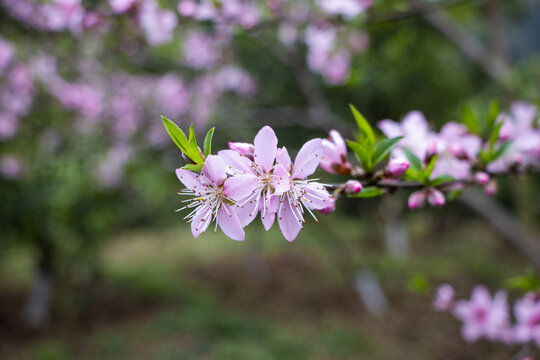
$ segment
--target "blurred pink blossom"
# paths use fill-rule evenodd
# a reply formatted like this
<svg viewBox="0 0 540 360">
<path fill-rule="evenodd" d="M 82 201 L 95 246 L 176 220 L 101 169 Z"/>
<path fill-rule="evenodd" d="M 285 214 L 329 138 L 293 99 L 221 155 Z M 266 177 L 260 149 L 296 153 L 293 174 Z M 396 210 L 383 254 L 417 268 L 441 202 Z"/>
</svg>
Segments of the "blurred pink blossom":
<svg viewBox="0 0 540 360">
<path fill-rule="evenodd" d="M 140 8 L 139 19 L 140 25 L 145 34 L 148 44 L 152 46 L 155 46 L 172 41 L 173 37 L 173 33 L 178 23 L 177 15 L 171 10 L 161 10 L 156 0 L 143 0 L 142 4 Z"/>
<path fill-rule="evenodd" d="M 217 61 L 218 57 L 215 40 L 209 35 L 203 32 L 191 30 L 187 33 L 185 39 L 183 46 L 183 55 L 187 65 L 195 69 L 202 69 L 211 67 Z"/>
<path fill-rule="evenodd" d="M 8 154 L 4 154 L 0 159 L 0 175 L 9 180 L 13 180 L 18 178 L 21 174 L 23 169 L 23 165 L 20 159 L 16 155 Z"/>
<path fill-rule="evenodd" d="M 318 4 L 325 13 L 332 15 L 342 15 L 346 17 L 353 17 L 362 13 L 373 4 L 371 0 L 317 0 Z"/>
<path fill-rule="evenodd" d="M 4 39 L 0 36 L 0 73 L 1 75 L 4 70 L 11 62 L 15 54 L 15 50 L 12 44 Z"/>
<path fill-rule="evenodd" d="M 140 0 L 109 0 L 109 3 L 114 13 L 120 14 L 128 11 L 136 5 L 139 1 Z"/>
<path fill-rule="evenodd" d="M 454 301 L 455 291 L 450 285 L 446 284 L 442 284 L 437 290 L 434 302 L 434 308 L 439 311 L 449 310 L 453 307 Z"/>
</svg>

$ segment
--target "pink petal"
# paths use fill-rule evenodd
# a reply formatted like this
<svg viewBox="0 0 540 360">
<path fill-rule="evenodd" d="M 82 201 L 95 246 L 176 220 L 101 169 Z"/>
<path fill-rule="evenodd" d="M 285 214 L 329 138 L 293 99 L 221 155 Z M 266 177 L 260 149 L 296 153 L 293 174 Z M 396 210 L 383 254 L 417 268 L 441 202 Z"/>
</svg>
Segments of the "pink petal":
<svg viewBox="0 0 540 360">
<path fill-rule="evenodd" d="M 224 160 L 226 166 L 226 170 L 229 174 L 233 175 L 242 174 L 251 174 L 255 175 L 252 165 L 252 161 L 246 157 L 241 155 L 235 151 L 231 150 L 222 150 L 218 152 L 218 156 Z"/>
<path fill-rule="evenodd" d="M 244 227 L 251 223 L 256 217 L 258 213 L 258 206 L 257 201 L 260 197 L 260 192 L 257 192 L 252 198 L 247 201 L 238 204 L 234 206 L 234 210 L 236 213 L 240 222 L 241 226 Z"/>
<path fill-rule="evenodd" d="M 297 236 L 302 227 L 302 224 L 299 217 L 296 209 L 291 207 L 287 195 L 282 201 L 279 208 L 278 213 L 278 223 L 281 231 L 286 240 L 292 242 Z"/>
<path fill-rule="evenodd" d="M 281 194 L 290 190 L 290 175 L 288 171 L 280 164 L 275 166 L 273 173 L 273 184 L 276 194 Z"/>
<path fill-rule="evenodd" d="M 462 336 L 465 341 L 469 342 L 473 342 L 477 340 L 482 336 L 483 332 L 481 327 L 475 324 L 471 324 L 465 323 L 462 328 Z"/>
<path fill-rule="evenodd" d="M 315 183 L 311 183 L 301 187 L 305 192 L 301 199 L 302 203 L 307 207 L 311 209 L 319 210 L 327 208 L 331 204 L 332 198 L 326 189 L 321 184 Z"/>
<path fill-rule="evenodd" d="M 392 138 L 400 136 L 404 135 L 403 134 L 403 132 L 399 123 L 389 119 L 384 119 L 386 120 L 383 120 L 378 123 L 378 127 L 388 138 Z"/>
<path fill-rule="evenodd" d="M 283 166 L 288 172 L 292 171 L 292 166 L 291 159 L 286 148 L 287 147 L 283 147 L 277 150 L 276 161 L 276 165 L 279 164 Z"/>
<path fill-rule="evenodd" d="M 340 133 L 336 130 L 331 130 L 329 134 L 332 140 L 335 145 L 336 149 L 339 153 L 341 155 L 347 156 L 346 155 L 347 151 L 347 147 L 345 142 L 343 138 Z"/>
<path fill-rule="evenodd" d="M 225 195 L 233 200 L 238 201 L 245 199 L 252 195 L 255 191 L 259 182 L 259 178 L 253 175 L 236 175 L 225 180 L 223 190 Z"/>
<path fill-rule="evenodd" d="M 200 194 L 205 191 L 205 185 L 202 184 L 200 180 L 200 175 L 190 171 L 183 169 L 177 169 L 176 174 L 180 181 L 189 189 Z"/>
<path fill-rule="evenodd" d="M 254 140 L 255 151 L 254 152 L 254 159 L 255 163 L 259 165 L 263 170 L 267 172 L 271 169 L 276 155 L 277 147 L 278 140 L 273 130 L 269 126 L 265 126 L 259 131 Z"/>
<path fill-rule="evenodd" d="M 264 214 L 264 217 L 262 213 L 261 214 L 261 220 L 266 231 L 267 231 L 271 228 L 274 223 L 276 215 L 279 205 L 279 196 L 275 195 L 272 195 L 269 200 L 265 201 L 266 207 Z"/>
<path fill-rule="evenodd" d="M 233 240 L 242 241 L 244 240 L 245 234 L 243 229 L 240 223 L 238 216 L 228 204 L 222 204 L 218 211 L 217 217 L 217 221 L 219 226 L 226 235 Z"/>
<path fill-rule="evenodd" d="M 322 151 L 321 143 L 321 139 L 312 139 L 304 144 L 300 150 L 295 160 L 292 173 L 290 178 L 297 179 L 304 179 L 308 176 L 312 174 L 316 169 L 319 164 Z"/>
<path fill-rule="evenodd" d="M 196 238 L 207 229 L 211 221 L 212 213 L 212 208 L 208 206 L 201 206 L 192 220 L 191 225 L 191 230 L 194 238 Z"/>
<path fill-rule="evenodd" d="M 211 183 L 215 185 L 221 185 L 226 178 L 227 177 L 225 164 L 222 158 L 218 156 L 214 155 L 208 155 L 208 156 L 202 169 L 201 174 L 208 178 Z"/>
</svg>

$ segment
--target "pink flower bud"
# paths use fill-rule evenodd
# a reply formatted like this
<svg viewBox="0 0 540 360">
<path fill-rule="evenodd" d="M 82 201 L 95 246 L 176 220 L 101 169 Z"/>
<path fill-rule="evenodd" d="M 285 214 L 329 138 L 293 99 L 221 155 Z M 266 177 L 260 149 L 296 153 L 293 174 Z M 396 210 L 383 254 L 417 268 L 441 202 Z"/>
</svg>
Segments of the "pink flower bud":
<svg viewBox="0 0 540 360">
<path fill-rule="evenodd" d="M 234 151 L 240 154 L 241 155 L 253 155 L 255 149 L 253 145 L 249 143 L 235 142 L 229 142 L 228 145 L 229 145 L 229 149 Z"/>
<path fill-rule="evenodd" d="M 485 187 L 485 194 L 488 196 L 493 196 L 497 193 L 498 189 L 498 183 L 494 180 L 490 180 Z"/>
<path fill-rule="evenodd" d="M 421 207 L 424 203 L 426 197 L 424 192 L 420 191 L 416 191 L 411 194 L 408 199 L 408 205 L 409 209 L 416 209 Z"/>
<path fill-rule="evenodd" d="M 440 191 L 436 189 L 433 188 L 428 191 L 427 199 L 430 204 L 431 205 L 437 207 L 443 206 L 445 204 L 446 200 L 444 194 Z"/>
<path fill-rule="evenodd" d="M 455 293 L 454 289 L 450 285 L 446 284 L 442 284 L 437 290 L 434 301 L 434 308 L 439 311 L 443 311 L 451 309 L 453 305 Z"/>
<path fill-rule="evenodd" d="M 362 184 L 359 181 L 355 180 L 348 180 L 345 184 L 344 189 L 347 194 L 357 194 L 361 192 L 363 187 L 362 188 Z"/>
<path fill-rule="evenodd" d="M 332 197 L 331 196 L 328 206 L 322 209 L 318 210 L 318 212 L 324 215 L 327 215 L 335 211 L 336 206 L 336 202 L 334 198 Z"/>
<path fill-rule="evenodd" d="M 478 172 L 474 174 L 474 181 L 478 184 L 485 185 L 489 182 L 490 178 L 489 174 L 488 174 L 484 172 Z"/>
<path fill-rule="evenodd" d="M 409 168 L 410 164 L 409 162 L 403 160 L 391 159 L 388 163 L 385 169 L 385 175 L 397 178 L 404 174 L 407 170 Z"/>
</svg>

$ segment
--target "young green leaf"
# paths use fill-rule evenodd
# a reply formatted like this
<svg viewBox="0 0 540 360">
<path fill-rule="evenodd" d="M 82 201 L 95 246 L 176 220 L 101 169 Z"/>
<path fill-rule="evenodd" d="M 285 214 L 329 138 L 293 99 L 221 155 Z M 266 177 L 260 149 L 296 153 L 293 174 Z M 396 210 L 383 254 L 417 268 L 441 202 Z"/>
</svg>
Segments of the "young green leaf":
<svg viewBox="0 0 540 360">
<path fill-rule="evenodd" d="M 350 107 L 358 127 L 364 141 L 368 144 L 373 145 L 375 141 L 375 136 L 372 128 L 370 124 L 352 104 L 349 104 Z"/>
<path fill-rule="evenodd" d="M 411 151 L 407 149 L 403 149 L 408 160 L 410 164 L 410 169 L 414 171 L 414 172 L 423 173 L 423 168 L 422 161 L 413 153 Z"/>
<path fill-rule="evenodd" d="M 512 142 L 509 141 L 504 143 L 500 146 L 498 148 L 493 154 L 491 161 L 495 160 L 501 157 L 507 152 L 510 147 L 512 143 Z"/>
<path fill-rule="evenodd" d="M 171 138 L 178 147 L 183 153 L 187 155 L 188 149 L 188 141 L 183 131 L 173 122 L 169 119 L 163 116 L 161 116 L 166 130 Z"/>
<path fill-rule="evenodd" d="M 424 172 L 425 178 L 428 179 L 430 178 L 436 164 L 438 157 L 436 154 L 432 156 Z"/>
<path fill-rule="evenodd" d="M 384 194 L 381 188 L 374 186 L 367 186 L 369 187 L 364 187 L 360 193 L 349 195 L 349 197 L 354 198 L 367 198 L 376 197 Z"/>
<path fill-rule="evenodd" d="M 201 163 L 205 161 L 202 157 L 202 156 L 198 147 L 193 124 L 191 124 L 190 127 L 189 134 L 189 138 L 188 143 L 189 141 L 189 154 L 185 154 L 192 160 L 196 163 Z"/>
<path fill-rule="evenodd" d="M 363 169 L 367 171 L 371 171 L 372 167 L 371 166 L 371 157 L 369 151 L 361 144 L 357 142 L 346 140 L 346 142 L 349 147 L 355 154 L 361 164 Z"/>
<path fill-rule="evenodd" d="M 478 134 L 480 131 L 479 121 L 477 116 L 476 115 L 469 106 L 465 106 L 462 111 L 461 121 L 468 129 L 472 134 Z"/>
<path fill-rule="evenodd" d="M 204 165 L 204 163 L 201 163 L 197 164 L 187 164 L 182 167 L 182 169 L 183 169 L 195 172 L 200 172 L 202 168 Z"/>
<path fill-rule="evenodd" d="M 490 102 L 488 115 L 487 124 L 487 128 L 489 129 L 493 128 L 494 124 L 495 124 L 496 120 L 500 113 L 500 106 L 498 102 L 494 100 Z"/>
<path fill-rule="evenodd" d="M 493 151 L 494 146 L 499 137 L 499 133 L 503 124 L 502 122 L 493 126 L 490 136 L 489 141 L 489 150 L 492 151 Z"/>
<path fill-rule="evenodd" d="M 375 166 L 382 161 L 399 142 L 404 136 L 394 137 L 396 138 L 385 139 L 378 143 L 374 151 L 372 158 L 372 162 L 373 166 Z"/>
<path fill-rule="evenodd" d="M 205 138 L 204 142 L 203 151 L 205 156 L 209 156 L 207 155 L 211 154 L 211 145 L 215 128 L 211 128 L 208 132 Z"/>
<path fill-rule="evenodd" d="M 447 182 L 453 182 L 457 180 L 453 177 L 454 176 L 444 174 L 438 176 L 434 179 L 430 181 L 430 185 L 432 186 L 436 186 Z"/>
</svg>

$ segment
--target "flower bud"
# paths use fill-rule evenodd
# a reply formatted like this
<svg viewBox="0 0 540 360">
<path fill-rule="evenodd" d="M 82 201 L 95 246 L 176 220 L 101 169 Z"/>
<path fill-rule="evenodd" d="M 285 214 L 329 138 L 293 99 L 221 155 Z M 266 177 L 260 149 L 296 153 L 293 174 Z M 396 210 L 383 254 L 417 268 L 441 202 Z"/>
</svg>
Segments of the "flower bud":
<svg viewBox="0 0 540 360">
<path fill-rule="evenodd" d="M 498 185 L 496 181 L 494 180 L 490 180 L 486 185 L 484 190 L 486 195 L 489 196 L 493 196 L 497 193 L 498 189 Z"/>
<path fill-rule="evenodd" d="M 355 180 L 348 180 L 345 184 L 344 189 L 347 194 L 351 194 L 352 195 L 357 194 L 361 192 L 363 188 L 361 183 L 359 181 Z"/>
<path fill-rule="evenodd" d="M 240 154 L 241 155 L 253 155 L 255 149 L 253 145 L 249 143 L 235 142 L 229 142 L 228 145 L 229 145 L 229 149 L 234 151 Z"/>
<path fill-rule="evenodd" d="M 431 206 L 439 207 L 444 205 L 446 201 L 444 194 L 440 191 L 436 189 L 433 188 L 428 191 L 427 198 L 427 199 Z"/>
<path fill-rule="evenodd" d="M 329 199 L 331 200 L 328 205 L 328 206 L 322 209 L 318 210 L 318 212 L 324 215 L 327 215 L 335 211 L 336 206 L 336 202 L 334 198 L 332 197 Z"/>
<path fill-rule="evenodd" d="M 406 172 L 410 165 L 409 161 L 395 159 L 391 159 L 386 166 L 385 171 L 385 175 L 396 178 L 400 177 Z"/>
<path fill-rule="evenodd" d="M 478 172 L 474 174 L 474 181 L 478 184 L 482 185 L 486 185 L 489 182 L 490 178 L 489 174 L 488 174 L 484 172 Z"/>
<path fill-rule="evenodd" d="M 408 199 L 408 205 L 409 209 L 415 209 L 419 208 L 424 204 L 425 198 L 426 197 L 424 192 L 420 191 L 416 191 L 411 194 Z"/>
<path fill-rule="evenodd" d="M 454 289 L 450 285 L 446 284 L 442 284 L 437 290 L 433 304 L 435 309 L 439 311 L 443 311 L 451 309 L 453 305 L 455 293 Z"/>
</svg>

